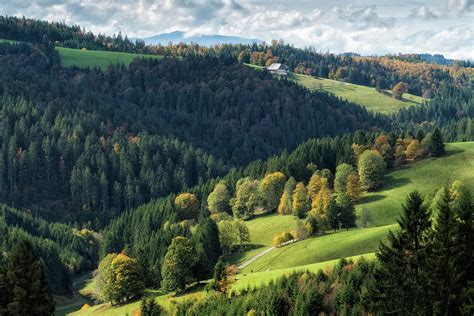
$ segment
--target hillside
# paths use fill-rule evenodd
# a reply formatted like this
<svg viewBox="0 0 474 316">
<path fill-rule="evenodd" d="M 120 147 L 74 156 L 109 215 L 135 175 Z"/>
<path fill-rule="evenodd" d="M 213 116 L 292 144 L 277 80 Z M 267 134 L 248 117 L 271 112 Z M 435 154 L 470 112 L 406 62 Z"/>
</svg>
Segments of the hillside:
<svg viewBox="0 0 474 316">
<path fill-rule="evenodd" d="M 401 109 L 405 109 L 414 106 L 421 105 L 423 101 L 428 101 L 421 97 L 407 93 L 404 94 L 402 100 L 395 99 L 391 95 L 391 91 L 387 90 L 383 92 L 379 92 L 374 88 L 345 82 L 306 75 L 291 73 L 288 78 L 296 82 L 302 86 L 312 91 L 326 91 L 348 101 L 361 105 L 371 111 L 385 114 L 396 113 Z M 252 64 L 245 64 L 249 67 L 258 70 L 263 70 L 264 67 Z"/>
<path fill-rule="evenodd" d="M 369 226 L 379 226 L 394 223 L 401 209 L 400 204 L 411 191 L 417 190 L 424 194 L 433 194 L 441 187 L 449 182 L 457 180 L 463 181 L 471 190 L 474 189 L 474 142 L 467 142 L 463 143 L 454 143 L 446 144 L 446 149 L 447 153 L 442 157 L 424 160 L 405 166 L 386 175 L 384 185 L 382 189 L 371 193 L 366 193 L 361 204 L 357 206 L 359 212 L 364 207 L 368 210 L 371 218 L 369 221 Z"/>
<path fill-rule="evenodd" d="M 389 230 L 396 230 L 398 225 L 389 225 L 387 226 L 375 227 L 363 229 L 356 229 L 329 234 L 324 236 L 309 238 L 274 250 L 253 262 L 242 270 L 244 274 L 248 273 L 279 269 L 290 268 L 352 256 L 373 252 L 377 250 L 381 240 L 383 240 Z"/>
<path fill-rule="evenodd" d="M 375 251 L 378 247 L 379 241 L 383 239 L 389 229 L 396 230 L 396 220 L 401 210 L 401 204 L 412 190 L 418 190 L 424 194 L 432 194 L 449 181 L 459 180 L 464 182 L 470 189 L 474 188 L 474 142 L 445 144 L 447 153 L 443 157 L 420 161 L 391 172 L 385 176 L 385 183 L 382 189 L 375 192 L 365 194 L 361 204 L 357 206 L 360 227 L 360 213 L 363 208 L 367 208 L 369 215 L 368 228 L 343 231 L 325 236 L 312 238 L 272 251 L 248 265 L 243 269 L 242 273 L 259 272 L 269 269 L 282 269 L 366 253 Z M 296 224 L 293 216 L 271 215 L 254 219 L 247 222 L 250 233 L 252 247 L 248 252 L 234 254 L 231 261 L 237 264 L 241 264 L 271 246 L 271 240 L 274 233 L 293 230 Z M 431 176 L 435 169 L 438 177 Z"/>
<path fill-rule="evenodd" d="M 66 67 L 75 66 L 82 68 L 91 68 L 96 67 L 105 71 L 110 64 L 123 64 L 127 66 L 136 58 L 149 58 L 162 59 L 164 56 L 154 55 L 140 54 L 120 52 L 87 50 L 56 47 L 61 59 L 62 65 Z"/>
<path fill-rule="evenodd" d="M 329 79 L 312 77 L 307 75 L 295 74 L 294 77 L 296 82 L 309 89 L 314 91 L 323 90 L 334 94 L 339 97 L 363 106 L 372 111 L 387 114 L 396 112 L 401 109 L 419 105 L 426 100 L 421 97 L 407 93 L 403 94 L 403 99 L 399 100 L 392 97 L 390 90 L 382 92 L 377 91 L 375 88 L 344 82 Z"/>
</svg>

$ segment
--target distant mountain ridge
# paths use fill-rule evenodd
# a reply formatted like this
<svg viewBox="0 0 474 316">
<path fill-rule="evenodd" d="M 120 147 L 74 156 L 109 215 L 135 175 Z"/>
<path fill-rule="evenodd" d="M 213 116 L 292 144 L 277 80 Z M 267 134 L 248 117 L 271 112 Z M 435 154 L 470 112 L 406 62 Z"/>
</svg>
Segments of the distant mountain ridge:
<svg viewBox="0 0 474 316">
<path fill-rule="evenodd" d="M 218 44 L 251 44 L 255 43 L 259 44 L 262 43 L 262 40 L 256 39 L 243 38 L 238 36 L 216 35 L 208 35 L 198 34 L 191 36 L 186 36 L 186 33 L 181 31 L 175 31 L 168 33 L 164 33 L 150 37 L 142 38 L 147 45 L 158 45 L 156 44 L 166 45 L 170 43 L 170 42 L 174 44 L 181 43 L 193 43 L 204 46 L 212 46 Z"/>
</svg>

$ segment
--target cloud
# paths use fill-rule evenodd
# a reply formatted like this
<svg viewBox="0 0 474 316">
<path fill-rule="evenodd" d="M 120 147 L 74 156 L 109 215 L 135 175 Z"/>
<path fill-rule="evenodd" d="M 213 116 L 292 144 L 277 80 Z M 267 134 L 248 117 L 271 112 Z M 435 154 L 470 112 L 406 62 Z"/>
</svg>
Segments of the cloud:
<svg viewBox="0 0 474 316">
<path fill-rule="evenodd" d="M 410 11 L 410 13 L 409 17 L 416 18 L 420 18 L 424 20 L 430 20 L 437 19 L 439 16 L 439 14 L 432 12 L 429 8 L 425 6 L 420 6 L 422 7 L 414 8 Z"/>
<path fill-rule="evenodd" d="M 474 0 L 449 0 L 448 3 L 447 7 L 448 11 L 449 14 L 462 15 L 469 13 L 473 11 L 474 11 Z"/>
<path fill-rule="evenodd" d="M 389 27 L 393 26 L 396 22 L 395 18 L 391 17 L 383 18 L 379 16 L 376 10 L 376 5 L 370 5 L 357 10 L 352 11 L 349 6 L 349 8 L 345 10 L 340 8 L 335 8 L 335 12 L 337 13 L 339 19 L 349 22 L 361 28 L 374 27 Z"/>
<path fill-rule="evenodd" d="M 429 52 L 435 46 L 438 52 L 457 59 L 473 59 L 474 57 L 473 53 L 474 31 L 471 26 L 456 26 L 445 29 L 439 31 L 425 30 L 413 33 L 401 41 L 401 44 L 405 47 L 406 51 L 419 52 Z"/>
</svg>

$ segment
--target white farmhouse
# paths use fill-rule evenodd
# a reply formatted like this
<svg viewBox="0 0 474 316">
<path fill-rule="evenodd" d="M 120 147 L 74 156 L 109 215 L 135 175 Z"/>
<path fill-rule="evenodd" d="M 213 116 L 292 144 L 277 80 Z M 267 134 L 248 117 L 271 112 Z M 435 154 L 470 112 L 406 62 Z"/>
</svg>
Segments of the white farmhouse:
<svg viewBox="0 0 474 316">
<path fill-rule="evenodd" d="M 289 68 L 287 65 L 279 63 L 274 63 L 267 67 L 267 70 L 274 75 L 287 76 L 289 72 Z"/>
</svg>

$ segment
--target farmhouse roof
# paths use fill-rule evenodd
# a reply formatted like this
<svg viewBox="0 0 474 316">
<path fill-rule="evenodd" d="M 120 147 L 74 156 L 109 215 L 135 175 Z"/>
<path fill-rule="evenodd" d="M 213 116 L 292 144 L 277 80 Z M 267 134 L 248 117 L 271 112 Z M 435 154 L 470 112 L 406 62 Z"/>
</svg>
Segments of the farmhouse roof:
<svg viewBox="0 0 474 316">
<path fill-rule="evenodd" d="M 287 66 L 280 63 L 272 63 L 268 68 L 268 70 L 286 70 Z"/>
</svg>

